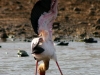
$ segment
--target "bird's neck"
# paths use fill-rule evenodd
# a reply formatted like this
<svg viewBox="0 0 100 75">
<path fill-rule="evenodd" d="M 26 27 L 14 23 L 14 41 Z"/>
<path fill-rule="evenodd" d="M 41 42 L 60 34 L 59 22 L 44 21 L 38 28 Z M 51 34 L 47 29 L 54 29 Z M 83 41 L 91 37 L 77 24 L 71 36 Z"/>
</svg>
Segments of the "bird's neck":
<svg viewBox="0 0 100 75">
<path fill-rule="evenodd" d="M 47 30 L 46 30 L 40 30 L 39 32 L 39 36 L 42 37 L 44 43 L 47 39 L 48 41 L 49 35 Z"/>
<path fill-rule="evenodd" d="M 49 65 L 49 59 L 47 60 L 43 60 L 43 63 L 39 65 L 38 70 L 40 75 L 45 75 L 46 71 L 47 69 L 48 71 Z"/>
</svg>

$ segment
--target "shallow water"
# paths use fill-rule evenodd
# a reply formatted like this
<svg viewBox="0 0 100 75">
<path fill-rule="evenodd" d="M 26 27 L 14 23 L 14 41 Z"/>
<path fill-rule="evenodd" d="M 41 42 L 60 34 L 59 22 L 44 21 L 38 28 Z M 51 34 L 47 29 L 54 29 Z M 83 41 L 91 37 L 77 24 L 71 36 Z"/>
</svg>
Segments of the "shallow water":
<svg viewBox="0 0 100 75">
<path fill-rule="evenodd" d="M 64 75 L 100 75 L 100 42 L 96 43 L 89 44 L 88 42 L 88 44 L 83 42 L 69 42 L 69 45 L 67 46 L 56 46 L 55 44 L 56 52 L 59 64 L 61 68 Z M 0 48 L 0 75 L 34 75 L 35 69 L 35 61 L 31 54 L 30 45 L 30 43 L 20 42 L 12 43 L 14 42 L 9 42 L 5 43 L 0 43 L 0 46 L 1 44 L 2 48 Z M 46 75 L 60 75 L 60 74 L 56 65 L 54 61 L 52 59 L 50 62 L 50 66 L 48 71 L 47 71 Z M 29 57 L 17 57 L 17 52 L 19 49 L 27 51 L 29 55 Z"/>
</svg>

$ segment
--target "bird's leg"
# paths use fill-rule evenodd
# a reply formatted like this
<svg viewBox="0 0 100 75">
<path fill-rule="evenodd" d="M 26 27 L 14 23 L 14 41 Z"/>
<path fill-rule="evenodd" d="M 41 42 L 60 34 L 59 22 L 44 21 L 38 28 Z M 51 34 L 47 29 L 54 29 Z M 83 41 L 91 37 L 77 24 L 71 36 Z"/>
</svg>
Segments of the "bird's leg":
<svg viewBox="0 0 100 75">
<path fill-rule="evenodd" d="M 57 61 L 56 60 L 56 65 L 57 65 L 59 70 L 61 74 L 62 75 L 63 75 L 63 74 Z"/>
<path fill-rule="evenodd" d="M 35 75 L 37 75 L 37 73 L 38 61 L 36 59 L 36 68 Z"/>
</svg>

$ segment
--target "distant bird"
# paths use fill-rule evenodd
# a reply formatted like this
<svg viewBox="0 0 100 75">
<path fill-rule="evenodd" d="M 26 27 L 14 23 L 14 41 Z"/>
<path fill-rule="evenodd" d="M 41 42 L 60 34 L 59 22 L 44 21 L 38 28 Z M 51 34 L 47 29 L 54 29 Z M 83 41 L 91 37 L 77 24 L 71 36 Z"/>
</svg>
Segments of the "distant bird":
<svg viewBox="0 0 100 75">
<path fill-rule="evenodd" d="M 39 0 L 35 5 L 33 9 L 32 10 L 31 17 L 31 21 L 33 28 L 35 32 L 38 36 L 38 37 L 33 39 L 31 43 L 31 46 L 32 54 L 34 57 L 36 61 L 36 68 L 35 75 L 37 75 L 37 68 L 40 75 L 45 75 L 46 71 L 46 69 L 47 71 L 49 67 L 49 63 L 50 59 L 54 59 L 54 61 L 55 61 L 57 65 L 61 75 L 63 75 L 61 70 L 58 64 L 57 59 L 55 51 L 56 53 L 56 51 L 54 47 L 54 45 L 52 39 L 52 26 L 53 22 L 57 16 L 57 0 Z M 38 62 L 40 61 L 43 60 L 43 63 L 38 66 Z M 39 9 L 40 8 L 42 9 Z"/>
</svg>

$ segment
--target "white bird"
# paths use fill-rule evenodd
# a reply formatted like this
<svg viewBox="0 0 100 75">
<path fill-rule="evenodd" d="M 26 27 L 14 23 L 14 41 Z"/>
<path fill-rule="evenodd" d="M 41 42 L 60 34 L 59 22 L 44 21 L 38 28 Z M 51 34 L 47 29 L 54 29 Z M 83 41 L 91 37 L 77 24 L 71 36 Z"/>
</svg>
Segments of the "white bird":
<svg viewBox="0 0 100 75">
<path fill-rule="evenodd" d="M 55 53 L 55 50 L 53 43 L 51 40 L 43 40 L 42 37 L 39 37 L 32 40 L 32 43 L 31 43 L 31 48 L 33 50 L 33 54 L 32 54 L 35 58 L 36 59 L 36 72 L 35 75 L 37 75 L 37 67 L 38 67 L 38 71 L 40 75 L 45 75 L 45 71 L 49 68 L 49 61 L 50 61 L 50 59 L 54 59 L 55 62 L 55 61 L 58 67 L 59 70 L 60 71 L 61 75 L 64 75 L 62 74 L 61 70 L 58 64 L 58 65 L 57 58 Z M 43 60 L 44 63 L 41 64 L 38 66 L 38 63 L 39 61 Z M 37 49 L 36 51 L 35 49 Z M 34 48 L 37 47 L 37 48 Z M 37 45 L 37 46 L 36 45 Z M 40 48 L 39 47 L 40 47 Z M 42 49 L 41 49 L 42 48 Z M 40 50 L 40 51 L 39 51 Z"/>
<path fill-rule="evenodd" d="M 49 63 L 50 59 L 53 59 L 56 63 L 60 72 L 61 75 L 63 75 L 62 71 L 61 70 L 57 61 L 57 57 L 55 52 L 57 51 L 55 50 L 54 45 L 52 39 L 52 26 L 53 22 L 57 16 L 57 0 L 51 0 L 51 6 L 49 12 L 45 12 L 42 14 L 41 15 L 38 20 L 38 30 L 37 30 L 39 37 L 33 39 L 31 43 L 31 46 L 32 54 L 36 60 L 36 68 L 35 75 L 37 75 L 37 68 L 40 75 L 45 75 L 46 69 L 47 71 L 49 67 Z M 41 61 L 43 61 L 43 63 L 38 66 L 38 62 Z"/>
</svg>

